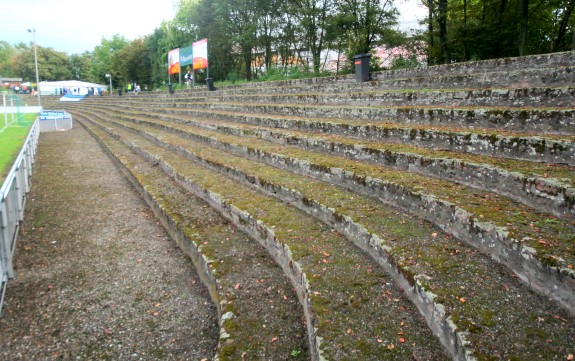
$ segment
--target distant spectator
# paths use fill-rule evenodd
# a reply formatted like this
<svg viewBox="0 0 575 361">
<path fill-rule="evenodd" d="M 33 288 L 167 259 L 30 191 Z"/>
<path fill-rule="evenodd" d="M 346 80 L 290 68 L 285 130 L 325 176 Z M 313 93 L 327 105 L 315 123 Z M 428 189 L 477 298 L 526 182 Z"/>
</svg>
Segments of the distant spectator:
<svg viewBox="0 0 575 361">
<path fill-rule="evenodd" d="M 185 79 L 187 91 L 191 89 L 192 79 L 193 81 L 193 75 L 190 70 L 188 70 L 184 77 Z"/>
</svg>

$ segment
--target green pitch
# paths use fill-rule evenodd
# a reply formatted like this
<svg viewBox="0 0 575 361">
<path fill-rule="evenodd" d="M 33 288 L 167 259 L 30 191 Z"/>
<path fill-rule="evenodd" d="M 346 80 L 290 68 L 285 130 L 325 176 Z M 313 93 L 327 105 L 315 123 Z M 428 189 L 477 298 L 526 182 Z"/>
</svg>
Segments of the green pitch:
<svg viewBox="0 0 575 361">
<path fill-rule="evenodd" d="M 19 119 L 14 122 L 0 132 L 0 187 L 4 181 L 21 149 L 31 127 L 38 114 L 34 113 L 28 113 L 26 114 L 19 114 Z M 4 121 L 3 117 L 0 117 L 0 128 L 4 127 Z"/>
</svg>

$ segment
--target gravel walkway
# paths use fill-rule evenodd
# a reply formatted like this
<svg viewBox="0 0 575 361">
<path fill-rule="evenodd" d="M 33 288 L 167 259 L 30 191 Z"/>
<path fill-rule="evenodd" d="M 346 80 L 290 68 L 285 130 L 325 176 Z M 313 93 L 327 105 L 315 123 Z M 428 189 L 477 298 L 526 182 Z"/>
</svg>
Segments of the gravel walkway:
<svg viewBox="0 0 575 361">
<path fill-rule="evenodd" d="M 42 134 L 32 180 L 33 184 L 26 207 L 25 220 L 16 246 L 15 263 L 16 277 L 9 282 L 3 314 L 0 320 L 0 359 L 5 360 L 199 360 L 212 358 L 218 335 L 216 311 L 191 262 L 168 237 L 143 201 L 92 137 L 80 126 L 70 131 Z"/>
</svg>

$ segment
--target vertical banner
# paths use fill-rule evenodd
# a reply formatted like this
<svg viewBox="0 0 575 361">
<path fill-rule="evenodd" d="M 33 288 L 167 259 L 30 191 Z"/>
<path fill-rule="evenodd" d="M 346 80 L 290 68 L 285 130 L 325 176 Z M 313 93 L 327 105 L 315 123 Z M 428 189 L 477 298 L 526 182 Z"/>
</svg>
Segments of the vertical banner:
<svg viewBox="0 0 575 361">
<path fill-rule="evenodd" d="M 180 71 L 180 63 L 179 48 L 171 50 L 170 50 L 168 54 L 168 58 L 169 74 L 173 74 L 181 72 Z"/>
<path fill-rule="evenodd" d="M 190 47 L 180 48 L 179 55 L 179 57 L 180 67 L 184 67 L 184 66 L 193 64 L 193 46 L 188 46 Z"/>
<path fill-rule="evenodd" d="M 193 48 L 193 68 L 194 70 L 206 68 L 208 67 L 208 58 L 207 43 L 208 39 L 206 38 L 195 42 L 192 44 Z"/>
</svg>

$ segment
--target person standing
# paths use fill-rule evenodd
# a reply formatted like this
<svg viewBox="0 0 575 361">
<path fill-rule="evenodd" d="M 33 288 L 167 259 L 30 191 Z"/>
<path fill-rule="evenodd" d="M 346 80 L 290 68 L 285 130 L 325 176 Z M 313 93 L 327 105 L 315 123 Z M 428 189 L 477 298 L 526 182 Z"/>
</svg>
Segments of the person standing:
<svg viewBox="0 0 575 361">
<path fill-rule="evenodd" d="M 188 70 L 184 77 L 185 79 L 187 90 L 189 90 L 191 89 L 191 85 L 193 78 L 193 76 L 190 70 Z"/>
</svg>

